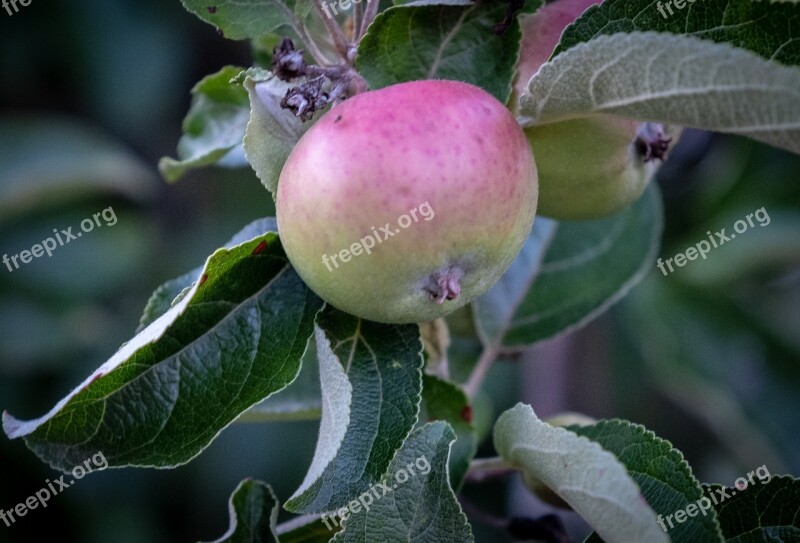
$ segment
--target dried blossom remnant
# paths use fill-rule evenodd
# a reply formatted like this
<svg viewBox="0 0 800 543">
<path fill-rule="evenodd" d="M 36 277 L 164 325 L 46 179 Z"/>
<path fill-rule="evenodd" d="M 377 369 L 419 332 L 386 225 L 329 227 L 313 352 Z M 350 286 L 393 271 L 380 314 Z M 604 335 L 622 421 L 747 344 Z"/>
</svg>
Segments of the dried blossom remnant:
<svg viewBox="0 0 800 543">
<path fill-rule="evenodd" d="M 645 162 L 657 159 L 662 161 L 665 160 L 672 138 L 665 136 L 664 126 L 659 123 L 643 123 L 639 128 L 636 139 L 634 143 L 639 154 Z"/>
<path fill-rule="evenodd" d="M 286 37 L 284 37 L 278 46 L 274 47 L 272 61 L 272 69 L 275 75 L 280 79 L 284 81 L 289 81 L 305 75 L 307 66 L 303 56 L 303 51 L 296 49 L 292 40 Z"/>
<path fill-rule="evenodd" d="M 294 115 L 298 117 L 304 122 L 310 120 L 316 112 L 327 106 L 330 101 L 329 94 L 323 91 L 324 77 L 319 76 L 299 86 L 289 90 L 282 100 L 280 104 L 282 108 L 290 110 Z"/>
</svg>

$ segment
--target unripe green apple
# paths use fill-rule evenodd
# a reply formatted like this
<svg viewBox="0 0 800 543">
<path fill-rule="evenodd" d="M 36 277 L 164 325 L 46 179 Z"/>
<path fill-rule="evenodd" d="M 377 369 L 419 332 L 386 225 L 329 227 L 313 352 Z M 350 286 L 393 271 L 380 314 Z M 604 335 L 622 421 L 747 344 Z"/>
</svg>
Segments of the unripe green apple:
<svg viewBox="0 0 800 543">
<path fill-rule="evenodd" d="M 393 323 L 430 321 L 447 314 L 487 291 L 514 260 L 531 229 L 537 202 L 537 175 L 529 144 L 512 114 L 491 95 L 472 85 L 451 81 L 419 81 L 399 84 L 354 96 L 331 109 L 302 137 L 288 158 L 280 176 L 276 202 L 279 234 L 289 259 L 309 287 L 330 304 L 346 312 L 375 321 Z"/>
<path fill-rule="evenodd" d="M 558 219 L 588 219 L 606 216 L 622 210 L 634 202 L 641 196 L 658 167 L 654 158 L 661 158 L 670 140 L 659 125 L 642 125 L 636 121 L 605 116 L 596 116 L 528 127 L 525 132 L 536 158 L 540 182 L 539 214 Z M 598 0 L 556 0 L 522 21 L 523 40 L 512 106 L 516 111 L 518 99 L 525 90 L 530 79 L 547 60 L 559 41 L 563 29 Z"/>
</svg>

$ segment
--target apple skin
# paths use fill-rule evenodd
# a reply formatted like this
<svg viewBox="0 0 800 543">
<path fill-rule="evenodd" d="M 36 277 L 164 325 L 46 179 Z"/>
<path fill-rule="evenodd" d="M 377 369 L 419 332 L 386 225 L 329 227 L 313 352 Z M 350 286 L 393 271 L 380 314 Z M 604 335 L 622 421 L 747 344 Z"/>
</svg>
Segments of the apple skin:
<svg viewBox="0 0 800 543">
<path fill-rule="evenodd" d="M 645 163 L 637 151 L 635 143 L 640 123 L 636 121 L 606 116 L 577 119 L 525 128 L 525 132 L 536 158 L 540 184 L 539 214 L 560 220 L 575 220 L 599 218 L 616 213 L 632 204 L 641 196 L 658 167 L 655 161 Z M 523 40 L 511 108 L 518 113 L 518 100 L 525 90 L 530 79 L 549 58 L 559 41 L 564 28 L 600 0 L 556 0 L 522 20 Z"/>
<path fill-rule="evenodd" d="M 600 218 L 619 212 L 639 199 L 659 166 L 655 161 L 645 162 L 634 144 L 639 123 L 625 119 L 592 117 L 576 119 L 526 128 L 525 132 L 535 156 L 540 175 L 540 191 L 539 214 L 560 220 L 576 220 Z"/>
<path fill-rule="evenodd" d="M 538 193 L 536 167 L 525 134 L 507 108 L 488 93 L 472 85 L 451 81 L 414 81 L 356 95 L 331 109 L 302 137 L 290 155 L 280 175 L 276 201 L 279 234 L 290 261 L 308 286 L 327 302 L 344 311 L 370 320 L 388 323 L 406 323 L 434 320 L 460 308 L 488 290 L 511 264 L 529 234 L 535 214 Z M 323 255 L 338 255 L 372 233 L 374 227 L 381 239 L 368 254 L 362 253 L 343 262 L 339 256 L 338 267 L 323 263 Z M 418 220 L 401 230 L 397 219 L 426 203 L 432 211 L 427 220 L 417 213 Z M 387 225 L 394 235 L 387 239 L 379 230 Z"/>
</svg>

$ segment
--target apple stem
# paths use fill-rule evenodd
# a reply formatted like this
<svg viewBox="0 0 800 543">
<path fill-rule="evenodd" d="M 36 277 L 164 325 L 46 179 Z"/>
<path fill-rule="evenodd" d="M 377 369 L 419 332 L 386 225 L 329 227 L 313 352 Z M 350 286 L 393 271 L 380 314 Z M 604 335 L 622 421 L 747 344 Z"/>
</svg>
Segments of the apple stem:
<svg viewBox="0 0 800 543">
<path fill-rule="evenodd" d="M 457 298 L 461 291 L 460 281 L 463 276 L 463 270 L 457 266 L 452 266 L 443 270 L 439 270 L 433 273 L 429 278 L 428 284 L 424 289 L 430 293 L 432 300 L 441 305 L 446 300 L 453 300 Z"/>
</svg>

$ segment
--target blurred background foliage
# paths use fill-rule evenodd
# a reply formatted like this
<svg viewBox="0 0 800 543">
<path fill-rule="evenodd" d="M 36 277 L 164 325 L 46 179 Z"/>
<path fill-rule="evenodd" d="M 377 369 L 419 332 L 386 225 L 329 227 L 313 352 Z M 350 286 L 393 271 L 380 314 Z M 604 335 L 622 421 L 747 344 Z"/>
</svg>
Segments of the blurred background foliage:
<svg viewBox="0 0 800 543">
<path fill-rule="evenodd" d="M 250 170 L 197 170 L 173 186 L 160 179 L 155 166 L 163 155 L 173 156 L 194 82 L 226 65 L 250 65 L 254 59 L 248 43 L 229 42 L 184 10 L 178 1 L 86 0 L 64 3 L 35 0 L 12 16 L 0 11 L 0 251 L 12 255 L 112 205 L 118 220 L 12 272 L 0 267 L 0 407 L 26 419 L 43 414 L 133 335 L 148 297 L 158 285 L 195 267 L 249 221 L 275 213 L 270 197 Z M 774 474 L 800 472 L 800 158 L 747 140 L 688 131 L 658 178 L 666 200 L 666 228 L 661 256 L 667 258 L 753 212 L 763 206 L 772 220 L 665 277 L 656 269 L 617 306 L 585 328 L 498 364 L 474 408 L 477 425 L 486 436 L 494 417 L 520 399 L 531 404 L 541 417 L 577 410 L 597 418 L 620 417 L 643 423 L 683 451 L 702 480 L 728 483 L 763 464 Z M 10 527 L 0 526 L 0 542 L 41 541 L 57 526 L 62 542 L 167 542 L 212 540 L 227 529 L 227 497 L 243 477 L 255 477 L 271 483 L 282 501 L 299 485 L 313 453 L 318 423 L 312 420 L 260 425 L 239 423 L 229 428 L 198 459 L 176 470 L 115 470 L 93 475 L 53 498 L 45 510 L 33 510 Z M 517 478 L 466 484 L 463 496 L 479 542 L 511 540 L 500 526 L 509 515 L 535 517 L 554 511 L 529 495 Z M 0 507 L 8 510 L 46 484 L 55 474 L 19 442 L 0 437 Z M 468 316 L 451 317 L 451 366 L 455 378 L 464 378 L 478 347 Z M 586 530 L 577 516 L 564 515 L 575 538 Z M 493 454 L 490 442 L 482 443 L 479 455 Z"/>
</svg>

